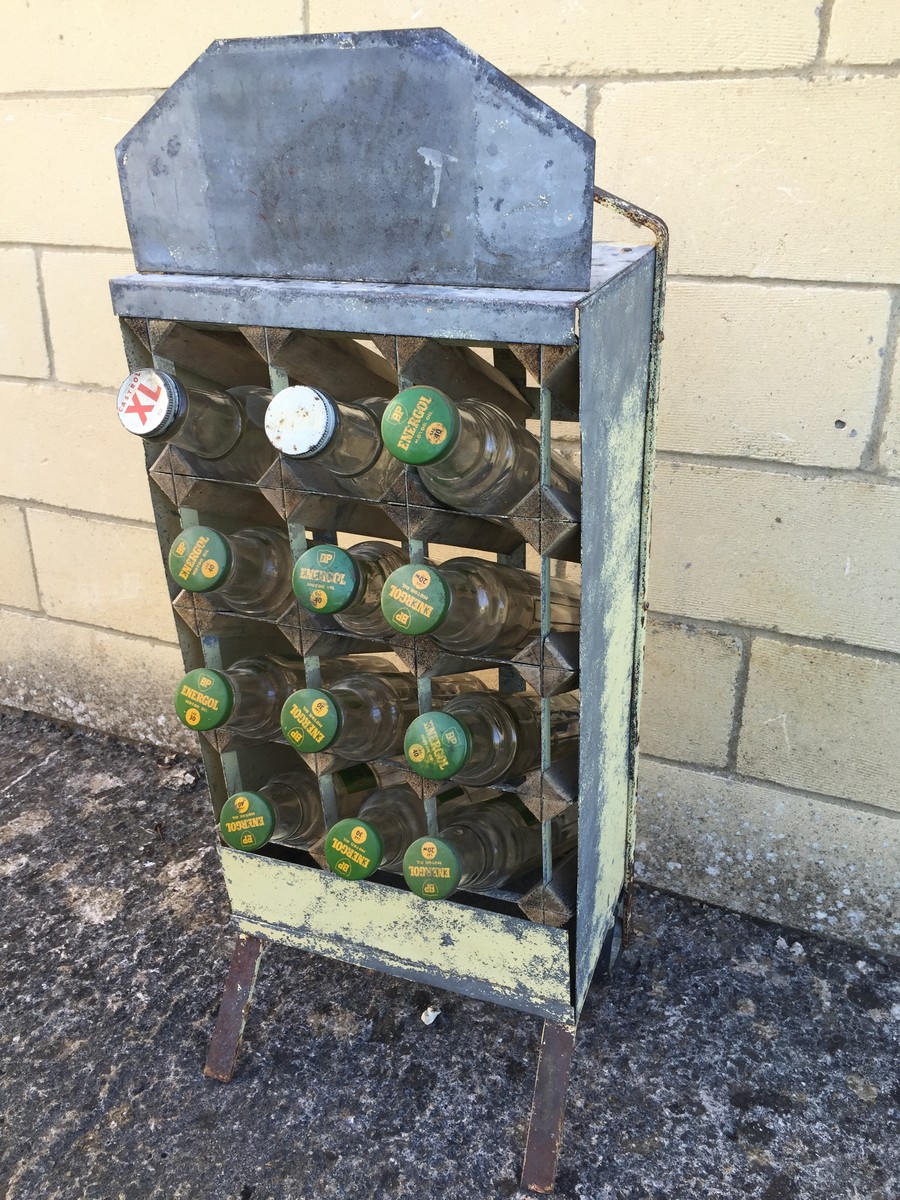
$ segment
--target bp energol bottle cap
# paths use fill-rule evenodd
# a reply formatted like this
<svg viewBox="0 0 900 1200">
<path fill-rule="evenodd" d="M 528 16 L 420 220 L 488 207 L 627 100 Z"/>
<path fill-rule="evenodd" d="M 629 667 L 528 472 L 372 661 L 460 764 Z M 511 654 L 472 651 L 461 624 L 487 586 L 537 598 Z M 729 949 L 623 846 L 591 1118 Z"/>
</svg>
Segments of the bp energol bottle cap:
<svg viewBox="0 0 900 1200">
<path fill-rule="evenodd" d="M 434 567 L 418 564 L 404 564 L 388 576 L 382 590 L 381 605 L 384 616 L 394 630 L 410 635 L 426 634 L 437 628 L 445 618 L 449 604 L 450 594 L 439 572 Z"/>
<path fill-rule="evenodd" d="M 440 779 L 451 777 L 463 767 L 470 756 L 471 748 L 469 735 L 464 725 L 450 714 L 440 711 L 431 711 L 420 715 L 412 721 L 407 730 L 404 741 L 404 754 L 411 769 L 425 778 Z"/>
<path fill-rule="evenodd" d="M 120 422 L 129 432 L 145 437 L 157 437 L 170 427 L 186 402 L 186 395 L 182 386 L 173 376 L 150 368 L 143 368 L 129 376 L 121 385 L 117 399 L 117 412 Z"/>
<path fill-rule="evenodd" d="M 207 730 L 219 727 L 228 720 L 234 706 L 234 692 L 226 675 L 222 672 L 206 668 L 198 668 L 184 676 L 178 686 L 175 696 L 175 711 L 180 721 L 190 729 Z"/>
<path fill-rule="evenodd" d="M 457 889 L 461 876 L 461 869 L 456 852 L 449 842 L 439 837 L 423 837 L 412 843 L 405 853 L 403 863 L 403 874 L 408 887 L 419 897 L 429 900 L 446 898 Z"/>
<path fill-rule="evenodd" d="M 287 740 L 294 749 L 303 754 L 314 753 L 327 749 L 335 740 L 341 728 L 341 713 L 330 692 L 314 688 L 305 688 L 297 691 L 288 697 L 283 707 L 281 717 L 281 728 Z"/>
<path fill-rule="evenodd" d="M 347 608 L 354 600 L 360 584 L 360 573 L 356 563 L 349 553 L 335 545 L 315 545 L 304 552 L 296 562 L 292 578 L 293 590 L 300 604 L 309 611 L 324 613 L 340 612 Z"/>
<path fill-rule="evenodd" d="M 212 527 L 196 526 L 187 528 L 172 544 L 168 557 L 169 572 L 176 584 L 188 591 L 207 592 L 220 586 L 226 579 L 232 563 L 231 549 L 226 538 Z"/>
<path fill-rule="evenodd" d="M 265 432 L 272 445 L 287 457 L 312 458 L 325 447 L 333 435 L 337 422 L 337 409 L 331 398 L 319 390 L 306 386 L 291 386 L 277 393 L 267 407 L 265 417 Z"/>
<path fill-rule="evenodd" d="M 258 850 L 270 840 L 276 825 L 275 812 L 272 805 L 262 794 L 254 792 L 242 792 L 228 797 L 222 809 L 219 822 L 220 831 L 226 843 L 236 849 L 248 851 Z"/>
<path fill-rule="evenodd" d="M 327 864 L 333 872 L 347 879 L 360 879 L 369 877 L 377 870 L 382 861 L 384 852 L 382 838 L 374 825 L 357 818 L 346 818 L 333 825 L 326 834 L 324 851 Z"/>
<path fill-rule="evenodd" d="M 393 456 L 406 463 L 417 465 L 437 461 L 451 449 L 459 430 L 460 422 L 457 406 L 445 393 L 434 387 L 411 387 L 403 390 L 386 406 L 382 418 L 382 437 L 385 445 Z"/>
</svg>

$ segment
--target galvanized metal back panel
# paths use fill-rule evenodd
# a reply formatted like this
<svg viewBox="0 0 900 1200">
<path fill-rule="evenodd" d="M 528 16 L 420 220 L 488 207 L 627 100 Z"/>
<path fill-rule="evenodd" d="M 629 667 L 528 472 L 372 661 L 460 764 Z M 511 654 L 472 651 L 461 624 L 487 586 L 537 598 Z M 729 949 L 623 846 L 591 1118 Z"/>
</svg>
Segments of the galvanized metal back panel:
<svg viewBox="0 0 900 1200">
<path fill-rule="evenodd" d="M 634 267 L 588 297 L 581 307 L 580 333 L 583 508 L 582 547 L 580 796 L 575 1010 L 580 1011 L 629 870 L 628 811 L 634 801 L 633 688 L 642 518 L 642 488 L 645 466 L 645 416 L 652 422 L 654 413 L 646 414 L 655 256 L 647 254 Z"/>
<path fill-rule="evenodd" d="M 138 270 L 147 272 L 583 290 L 589 287 L 594 140 L 442 30 L 428 29 L 227 41 L 212 44 L 123 139 L 117 148 L 121 185 Z"/>
</svg>

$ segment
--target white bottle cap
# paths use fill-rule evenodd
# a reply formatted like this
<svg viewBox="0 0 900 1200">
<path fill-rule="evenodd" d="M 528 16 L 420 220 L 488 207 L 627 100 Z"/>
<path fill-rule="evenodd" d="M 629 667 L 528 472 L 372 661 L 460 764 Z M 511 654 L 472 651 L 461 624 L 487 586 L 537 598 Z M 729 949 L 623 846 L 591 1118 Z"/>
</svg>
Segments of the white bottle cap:
<svg viewBox="0 0 900 1200">
<path fill-rule="evenodd" d="M 291 386 L 281 391 L 273 398 L 266 411 L 265 420 L 265 432 L 272 445 L 287 457 L 302 458 L 312 457 L 324 448 L 332 437 L 337 423 L 337 410 L 333 401 L 324 393 L 308 386 Z"/>
<path fill-rule="evenodd" d="M 122 425 L 131 433 L 146 437 L 158 436 L 172 424 L 181 409 L 186 398 L 182 387 L 174 377 L 150 368 L 144 368 L 130 375 L 121 385 L 117 399 L 117 412 Z"/>
</svg>

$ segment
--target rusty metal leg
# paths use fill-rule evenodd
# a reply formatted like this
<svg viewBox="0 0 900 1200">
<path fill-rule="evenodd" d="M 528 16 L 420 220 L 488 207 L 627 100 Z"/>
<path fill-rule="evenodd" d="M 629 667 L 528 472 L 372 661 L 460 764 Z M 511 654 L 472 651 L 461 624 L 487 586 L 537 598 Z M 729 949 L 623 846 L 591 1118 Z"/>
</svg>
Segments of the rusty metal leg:
<svg viewBox="0 0 900 1200">
<path fill-rule="evenodd" d="M 247 934 L 238 933 L 225 984 L 217 1020 L 204 1070 L 204 1075 L 222 1082 L 228 1082 L 232 1079 L 264 945 L 263 940 Z"/>
<path fill-rule="evenodd" d="M 575 1027 L 545 1021 L 543 1027 L 531 1116 L 521 1179 L 522 1187 L 535 1193 L 550 1193 L 554 1187 L 561 1142 L 569 1072 L 575 1044 Z"/>
</svg>

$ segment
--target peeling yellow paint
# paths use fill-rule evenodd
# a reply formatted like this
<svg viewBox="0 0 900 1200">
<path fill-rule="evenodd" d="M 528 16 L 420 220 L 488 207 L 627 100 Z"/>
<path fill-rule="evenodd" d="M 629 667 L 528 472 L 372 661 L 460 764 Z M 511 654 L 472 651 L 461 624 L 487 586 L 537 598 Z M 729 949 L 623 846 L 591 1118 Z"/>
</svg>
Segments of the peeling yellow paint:
<svg viewBox="0 0 900 1200">
<path fill-rule="evenodd" d="M 572 1020 L 567 932 L 446 901 L 438 903 L 424 901 L 408 892 L 367 881 L 348 881 L 322 871 L 226 849 L 221 852 L 225 881 L 239 929 L 346 962 L 373 967 L 414 980 L 428 979 L 438 986 L 476 996 L 556 1020 Z"/>
</svg>

